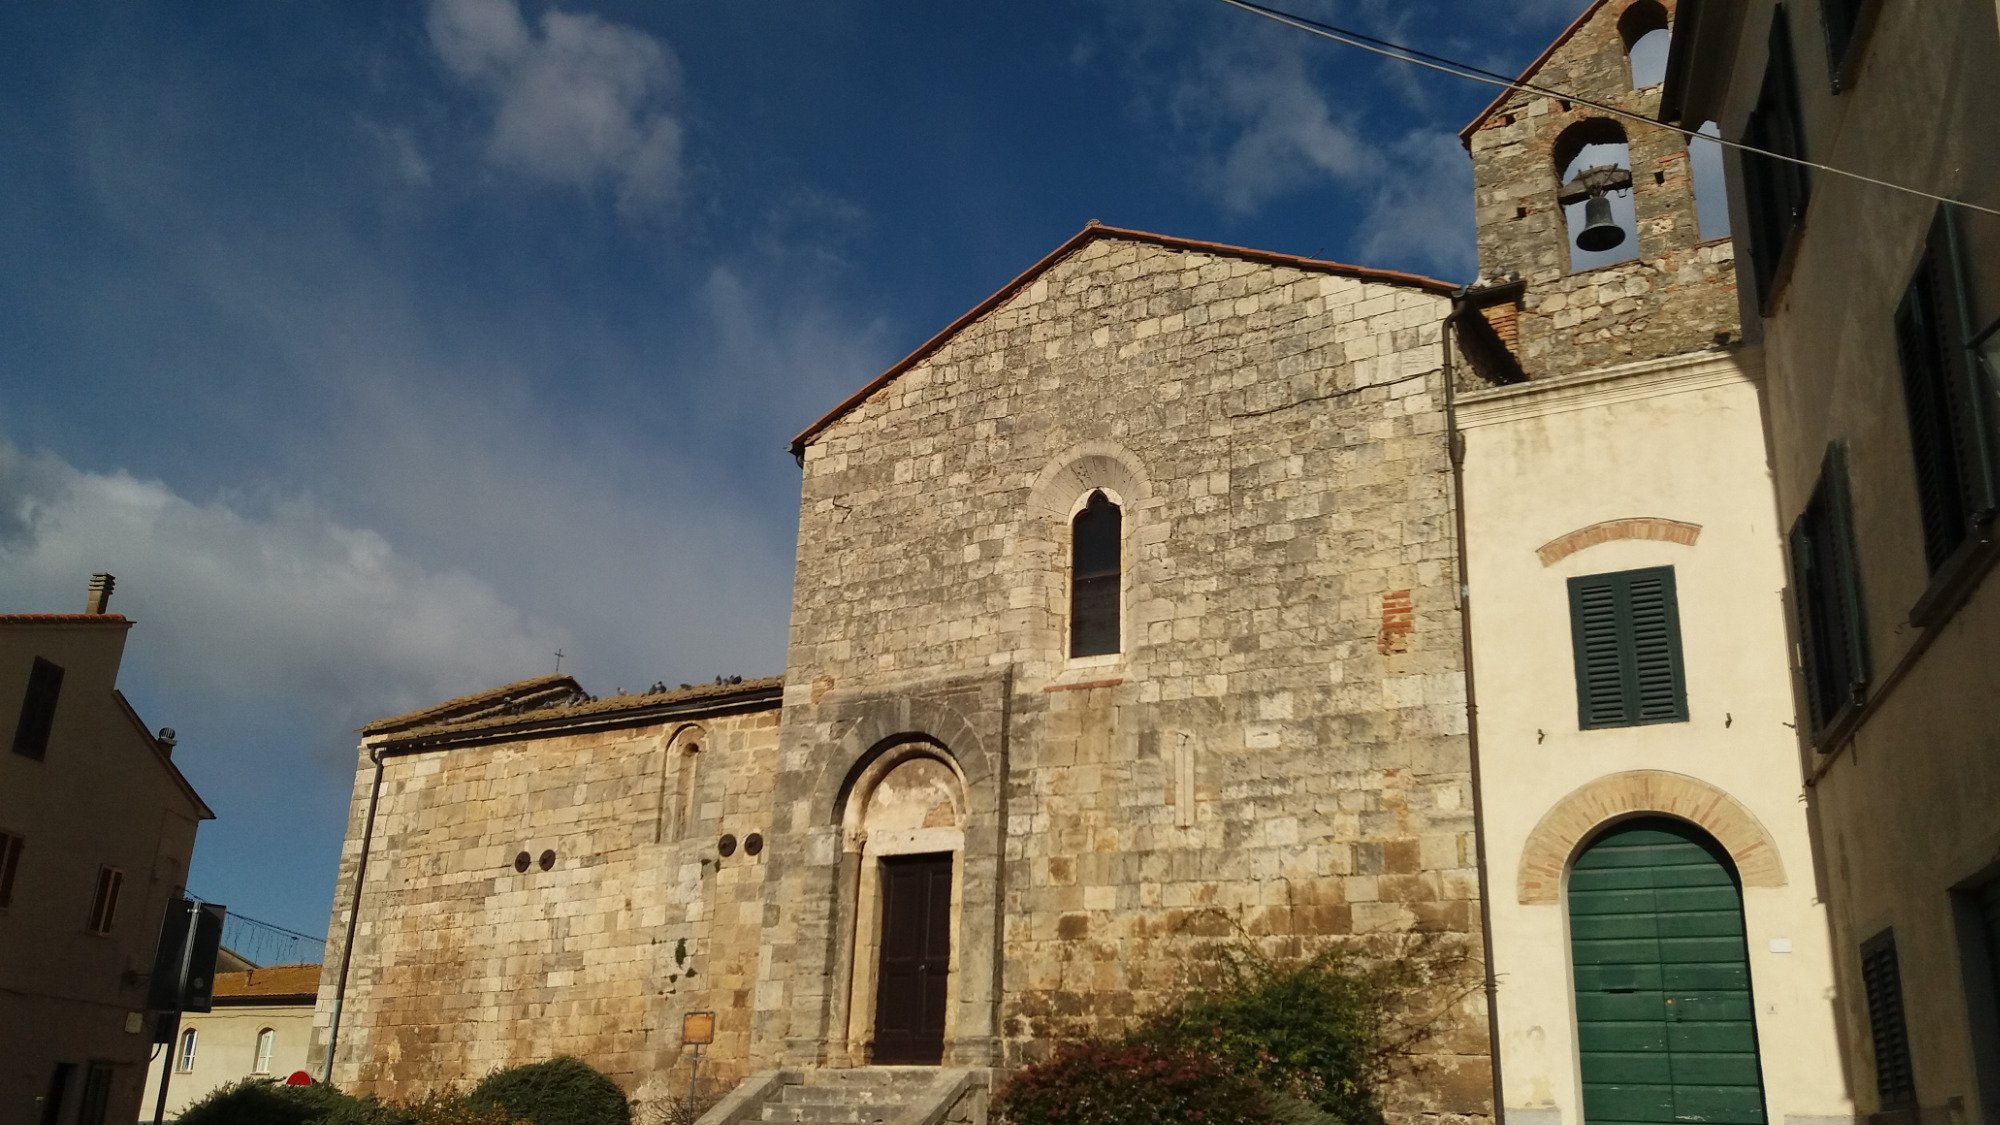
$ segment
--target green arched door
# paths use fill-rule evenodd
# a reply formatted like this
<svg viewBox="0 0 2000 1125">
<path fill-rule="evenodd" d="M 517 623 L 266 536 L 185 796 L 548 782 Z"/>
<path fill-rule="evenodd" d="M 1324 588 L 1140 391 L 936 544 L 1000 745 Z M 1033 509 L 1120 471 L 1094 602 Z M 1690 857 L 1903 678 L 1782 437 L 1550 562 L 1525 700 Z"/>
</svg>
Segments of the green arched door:
<svg viewBox="0 0 2000 1125">
<path fill-rule="evenodd" d="M 1627 1122 L 1762 1125 L 1765 1120 L 1740 889 L 1726 854 L 1702 832 L 1679 821 L 1647 820 L 1622 824 L 1594 840 L 1578 858 L 1570 874 L 1568 900 L 1585 1123 L 1592 1125 Z"/>
</svg>

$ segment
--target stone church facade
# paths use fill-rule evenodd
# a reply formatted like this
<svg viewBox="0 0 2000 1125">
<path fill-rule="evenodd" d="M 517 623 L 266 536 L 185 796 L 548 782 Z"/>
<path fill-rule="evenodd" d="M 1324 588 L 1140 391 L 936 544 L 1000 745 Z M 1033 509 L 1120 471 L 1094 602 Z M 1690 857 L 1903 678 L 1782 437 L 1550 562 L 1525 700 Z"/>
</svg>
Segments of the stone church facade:
<svg viewBox="0 0 2000 1125">
<path fill-rule="evenodd" d="M 641 1095 L 681 1088 L 693 1057 L 680 1041 L 684 1014 L 716 1013 L 709 1075 L 898 1062 L 985 1071 L 1032 1062 L 1065 1036 L 1118 1029 L 1189 980 L 1218 941 L 1297 951 L 1352 938 L 1389 954 L 1416 932 L 1479 961 L 1479 906 L 1443 400 L 1446 285 L 1436 280 L 1092 225 L 798 438 L 804 481 L 790 653 L 784 678 L 591 700 L 567 677 L 527 681 L 366 727 L 321 1006 L 320 1062 L 341 1085 L 397 1095 L 555 1052 L 586 1056 Z M 1399 1116 L 1483 1116 L 1491 1102 L 1485 1014 L 1476 976 L 1420 1015 L 1435 1028 L 1393 1098 Z M 1101 543 L 1088 577 L 1071 551 L 1086 533 Z"/>
<path fill-rule="evenodd" d="M 1462 956 L 1467 978 L 1443 981 L 1406 1016 L 1428 1028 L 1384 1098 L 1394 1121 L 1828 1120 L 1850 1113 L 1831 1017 L 1829 956 L 1803 811 L 1757 353 L 1741 346 L 1730 240 L 1700 233 L 1686 143 L 1523 91 L 1499 99 L 1469 127 L 1482 277 L 1472 285 L 1092 224 L 797 436 L 802 493 L 790 642 L 783 676 L 594 699 L 562 675 L 522 681 L 365 727 L 316 1023 L 315 1066 L 346 1088 L 399 1096 L 562 1052 L 585 1057 L 642 1099 L 684 1091 L 695 1071 L 738 1089 L 710 1121 L 751 1120 L 802 1090 L 889 1075 L 923 1120 L 982 1121 L 987 1083 L 1073 1036 L 1117 1031 L 1199 976 L 1220 943 L 1298 954 L 1336 943 L 1391 957 L 1419 944 Z M 1658 88 L 1635 79 L 1638 40 L 1671 29 L 1672 0 L 1597 0 L 1525 76 L 1642 115 L 1657 109 Z M 1605 262 L 1570 257 L 1588 206 L 1630 252 Z"/>
</svg>

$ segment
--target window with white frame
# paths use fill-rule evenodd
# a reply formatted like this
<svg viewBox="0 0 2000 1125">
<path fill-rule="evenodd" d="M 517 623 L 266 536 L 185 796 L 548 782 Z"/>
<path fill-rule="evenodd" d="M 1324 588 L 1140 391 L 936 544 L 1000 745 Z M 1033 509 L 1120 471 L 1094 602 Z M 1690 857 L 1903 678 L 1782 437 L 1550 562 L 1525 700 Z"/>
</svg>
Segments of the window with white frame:
<svg viewBox="0 0 2000 1125">
<path fill-rule="evenodd" d="M 254 1072 L 258 1074 L 270 1074 L 275 1042 L 275 1032 L 273 1028 L 266 1027 L 259 1031 L 256 1042 Z"/>
<path fill-rule="evenodd" d="M 182 1073 L 191 1072 L 195 1062 L 197 1046 L 197 1029 L 190 1028 L 183 1031 L 180 1041 L 180 1048 L 178 1053 L 177 1068 Z"/>
</svg>

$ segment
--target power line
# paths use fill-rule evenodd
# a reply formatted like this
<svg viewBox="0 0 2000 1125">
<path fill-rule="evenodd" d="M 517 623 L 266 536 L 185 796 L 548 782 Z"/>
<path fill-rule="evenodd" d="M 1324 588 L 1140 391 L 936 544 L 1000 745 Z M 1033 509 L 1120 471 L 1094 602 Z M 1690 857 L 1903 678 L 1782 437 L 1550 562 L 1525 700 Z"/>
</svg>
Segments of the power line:
<svg viewBox="0 0 2000 1125">
<path fill-rule="evenodd" d="M 281 934 L 287 937 L 299 939 L 322 945 L 326 945 L 326 939 L 253 918 L 232 910 L 226 916 L 230 919 L 249 924 Z M 187 891 L 187 897 L 200 902 L 208 902 L 213 900 L 206 900 Z"/>
<path fill-rule="evenodd" d="M 1748 153 L 1999 217 L 2000 210 L 1811 160 L 1705 134 L 1601 102 L 1502 75 L 1477 66 L 1362 33 L 1283 12 L 1246 0 L 1219 0 L 1224 4 L 1272 21 L 1379 56 L 1456 77 L 1519 92 L 1528 92 L 1569 101 L 1614 116 Z"/>
</svg>

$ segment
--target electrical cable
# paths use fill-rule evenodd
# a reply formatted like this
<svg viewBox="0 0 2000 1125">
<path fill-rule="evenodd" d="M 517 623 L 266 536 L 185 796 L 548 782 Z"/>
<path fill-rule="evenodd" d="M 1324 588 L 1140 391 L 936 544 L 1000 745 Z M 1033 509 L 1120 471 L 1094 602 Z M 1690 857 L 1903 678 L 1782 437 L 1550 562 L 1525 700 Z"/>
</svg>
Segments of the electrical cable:
<svg viewBox="0 0 2000 1125">
<path fill-rule="evenodd" d="M 288 936 L 322 945 L 326 944 L 326 939 L 286 928 L 241 914 L 232 910 L 227 917 Z M 199 902 L 212 902 L 190 892 L 186 892 L 187 897 Z"/>
<path fill-rule="evenodd" d="M 1224 4 L 1301 31 L 1392 60 L 1516 92 L 1526 92 L 1565 100 L 1600 112 L 1678 134 L 1691 139 L 1701 139 L 1743 152 L 1806 167 L 1820 172 L 1878 186 L 1998 217 L 2000 210 L 1818 162 L 1703 133 L 1590 99 L 1506 76 L 1442 56 L 1358 32 L 1287 13 L 1246 0 L 1218 0 Z"/>
</svg>

